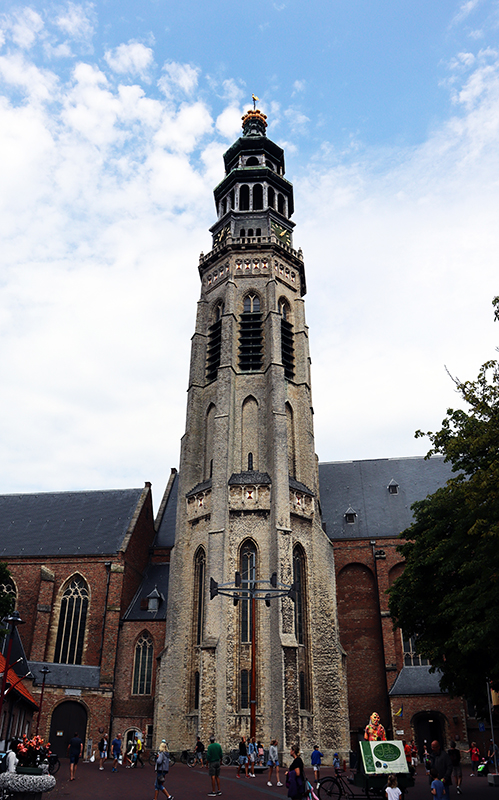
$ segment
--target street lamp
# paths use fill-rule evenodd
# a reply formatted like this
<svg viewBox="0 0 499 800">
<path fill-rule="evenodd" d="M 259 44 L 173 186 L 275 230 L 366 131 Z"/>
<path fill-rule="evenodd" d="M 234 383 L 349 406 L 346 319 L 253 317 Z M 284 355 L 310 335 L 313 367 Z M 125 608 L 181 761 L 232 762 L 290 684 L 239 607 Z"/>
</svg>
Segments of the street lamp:
<svg viewBox="0 0 499 800">
<path fill-rule="evenodd" d="M 0 693 L 0 741 L 3 727 L 2 715 L 3 703 L 6 692 L 7 675 L 10 667 L 9 663 L 11 655 L 13 640 L 16 628 L 20 624 L 24 624 L 24 621 L 21 619 L 18 611 L 12 611 L 6 619 L 7 624 L 10 626 L 10 631 L 7 648 L 5 659 L 5 664 Z"/>
<path fill-rule="evenodd" d="M 211 577 L 210 582 L 210 600 L 218 595 L 232 597 L 235 606 L 243 599 L 251 599 L 251 618 L 252 622 L 251 629 L 251 673 L 250 696 L 250 738 L 256 737 L 256 649 L 255 600 L 264 600 L 267 607 L 269 607 L 273 598 L 289 597 L 295 603 L 296 596 L 300 589 L 299 582 L 289 584 L 278 583 L 277 572 L 272 573 L 270 580 L 243 580 L 240 572 L 236 572 L 234 584 L 228 583 L 220 584 Z"/>
<path fill-rule="evenodd" d="M 42 711 L 42 707 L 44 694 L 46 675 L 50 673 L 50 671 L 46 665 L 39 669 L 43 676 L 42 681 L 42 686 L 38 713 L 36 729 L 36 735 L 38 735 L 39 729 L 40 720 Z"/>
</svg>

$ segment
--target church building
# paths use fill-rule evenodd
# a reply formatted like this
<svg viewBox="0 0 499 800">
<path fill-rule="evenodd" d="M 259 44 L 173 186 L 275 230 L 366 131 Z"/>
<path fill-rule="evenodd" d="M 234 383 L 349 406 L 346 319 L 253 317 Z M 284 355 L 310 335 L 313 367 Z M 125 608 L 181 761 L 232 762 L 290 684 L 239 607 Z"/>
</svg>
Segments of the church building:
<svg viewBox="0 0 499 800">
<path fill-rule="evenodd" d="M 337 750 L 345 759 L 374 710 L 393 738 L 416 739 L 420 749 L 425 738 L 466 740 L 476 724 L 462 702 L 441 694 L 436 677 L 389 618 L 386 589 L 403 570 L 397 535 L 411 524 L 411 504 L 444 485 L 451 472 L 440 457 L 319 463 L 315 453 L 308 330 L 305 318 L 306 275 L 302 250 L 294 247 L 293 186 L 286 178 L 283 149 L 266 137 L 266 116 L 254 108 L 244 115 L 242 134 L 224 155 L 225 176 L 214 192 L 217 219 L 211 230 L 213 248 L 199 259 L 200 294 L 190 362 L 186 423 L 178 471 L 173 469 L 155 520 L 150 487 L 120 490 L 0 496 L 0 558 L 8 563 L 12 578 L 2 589 L 13 594 L 24 625 L 18 628 L 33 679 L 32 706 L 39 705 L 39 730 L 59 755 L 65 755 L 69 739 L 77 729 L 91 753 L 104 732 L 127 737 L 142 731 L 148 748 L 167 738 L 172 752 L 192 747 L 198 733 L 204 741 L 213 733 L 225 749 L 236 747 L 241 735 L 254 736 L 266 745 L 275 737 L 282 753 L 297 741 L 306 755 L 318 743 L 328 762 Z M 0 724 L 0 744 L 10 730 L 5 712 Z"/>
</svg>

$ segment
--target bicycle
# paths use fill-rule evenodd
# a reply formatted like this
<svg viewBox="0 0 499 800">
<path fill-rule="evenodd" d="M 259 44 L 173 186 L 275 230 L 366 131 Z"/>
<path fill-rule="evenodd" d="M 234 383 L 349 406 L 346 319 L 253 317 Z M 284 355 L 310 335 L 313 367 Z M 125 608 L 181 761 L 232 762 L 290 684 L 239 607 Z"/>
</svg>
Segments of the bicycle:
<svg viewBox="0 0 499 800">
<path fill-rule="evenodd" d="M 151 751 L 148 761 L 151 766 L 155 766 L 157 759 L 158 755 L 158 751 Z M 175 765 L 176 759 L 174 755 L 167 750 L 166 753 L 169 759 L 170 765 L 171 766 Z"/>
<path fill-rule="evenodd" d="M 49 774 L 54 775 L 57 773 L 61 765 L 58 756 L 55 754 L 50 754 L 48 757 L 48 768 Z"/>
<path fill-rule="evenodd" d="M 320 800 L 327 800 L 330 798 L 337 798 L 346 797 L 350 800 L 353 798 L 357 798 L 360 796 L 353 792 L 350 786 L 340 772 L 336 772 L 336 777 L 327 776 L 319 780 L 317 786 Z"/>
<path fill-rule="evenodd" d="M 198 764 L 202 767 L 207 766 L 207 757 L 204 751 L 200 753 L 194 752 L 189 755 L 187 762 L 188 766 L 192 768 L 196 767 Z"/>
</svg>

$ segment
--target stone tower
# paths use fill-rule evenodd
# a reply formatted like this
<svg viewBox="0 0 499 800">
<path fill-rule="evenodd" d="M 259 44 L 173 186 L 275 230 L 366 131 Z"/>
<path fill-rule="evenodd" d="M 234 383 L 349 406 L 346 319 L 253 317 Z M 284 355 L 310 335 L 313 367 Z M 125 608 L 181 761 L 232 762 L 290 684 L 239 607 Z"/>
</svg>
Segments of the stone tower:
<svg viewBox="0 0 499 800">
<path fill-rule="evenodd" d="M 213 732 L 224 747 L 236 747 L 241 734 L 250 734 L 252 655 L 255 667 L 256 737 L 266 743 L 277 737 L 280 751 L 297 741 L 305 752 L 318 742 L 324 752 L 349 749 L 345 662 L 338 636 L 333 548 L 321 525 L 317 461 L 314 448 L 308 333 L 304 311 L 305 275 L 302 251 L 293 249 L 293 187 L 284 177 L 284 151 L 266 136 L 266 116 L 254 108 L 243 117 L 243 134 L 224 155 L 225 176 L 214 192 L 218 218 L 212 228 L 213 250 L 200 258 L 201 294 L 192 346 L 185 434 L 182 441 L 175 541 L 172 555 L 168 601 L 166 644 L 158 673 L 154 728 L 157 739 L 167 736 L 171 750 L 192 746 L 198 732 L 205 741 Z M 243 599 L 236 605 L 229 597 L 217 596 L 210 600 L 210 577 L 221 583 L 233 583 L 238 570 L 244 581 L 268 581 L 275 571 L 281 584 L 300 583 L 295 602 L 287 598 L 261 603 Z"/>
</svg>

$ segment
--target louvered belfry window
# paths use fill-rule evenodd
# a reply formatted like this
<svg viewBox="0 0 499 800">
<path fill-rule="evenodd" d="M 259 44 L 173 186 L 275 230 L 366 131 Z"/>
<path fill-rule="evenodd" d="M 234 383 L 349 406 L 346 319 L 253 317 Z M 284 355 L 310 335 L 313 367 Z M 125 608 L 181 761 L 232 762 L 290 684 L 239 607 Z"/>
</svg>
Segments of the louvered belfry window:
<svg viewBox="0 0 499 800">
<path fill-rule="evenodd" d="M 262 315 L 260 311 L 260 298 L 256 295 L 250 294 L 245 297 L 244 302 L 243 313 L 240 318 L 239 353 L 239 366 L 241 370 L 248 371 L 256 371 L 262 368 L 263 349 L 262 320 Z"/>
<path fill-rule="evenodd" d="M 61 602 L 61 606 L 54 658 L 54 663 L 78 664 L 82 663 L 83 652 L 89 596 L 88 587 L 84 579 L 80 576 L 75 576 L 64 591 Z"/>
<path fill-rule="evenodd" d="M 142 633 L 138 640 L 135 649 L 133 681 L 133 694 L 142 695 L 146 695 L 151 694 L 153 653 L 154 649 L 152 640 L 147 633 Z"/>
<path fill-rule="evenodd" d="M 281 316 L 281 357 L 284 368 L 285 378 L 291 381 L 294 377 L 294 363 L 295 359 L 294 354 L 293 328 L 289 319 L 289 309 L 285 301 L 281 301 L 279 305 L 279 309 Z"/>
<path fill-rule="evenodd" d="M 222 323 L 223 306 L 221 303 L 216 310 L 216 321 L 208 328 L 208 340 L 207 359 L 206 376 L 208 381 L 214 380 L 217 376 L 217 370 L 220 365 L 221 357 Z"/>
</svg>

